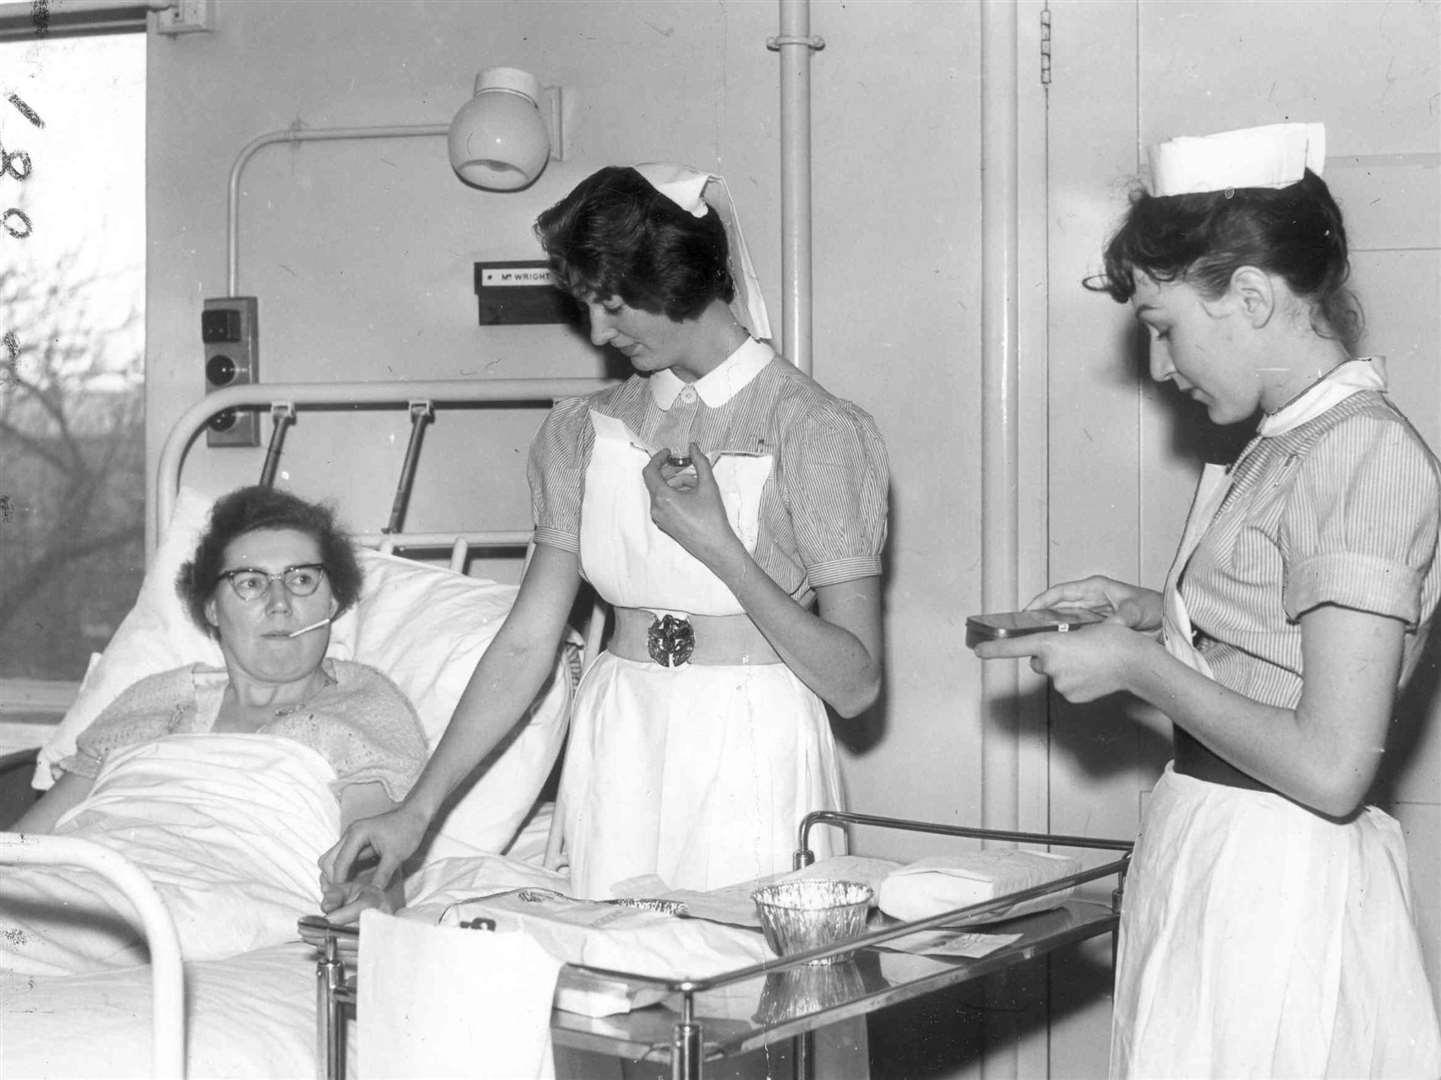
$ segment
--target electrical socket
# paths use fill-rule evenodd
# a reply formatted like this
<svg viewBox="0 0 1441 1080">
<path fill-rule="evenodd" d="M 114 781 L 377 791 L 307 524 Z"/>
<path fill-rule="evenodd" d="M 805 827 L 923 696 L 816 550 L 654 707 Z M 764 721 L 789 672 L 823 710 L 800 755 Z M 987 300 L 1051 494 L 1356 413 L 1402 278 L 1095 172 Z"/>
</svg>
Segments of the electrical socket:
<svg viewBox="0 0 1441 1080">
<path fill-rule="evenodd" d="M 155 32 L 170 35 L 210 30 L 210 13 L 208 0 L 176 0 L 168 6 L 153 12 L 153 23 Z"/>
<path fill-rule="evenodd" d="M 204 376 L 207 394 L 227 387 L 258 382 L 258 300 L 254 297 L 206 298 L 201 319 L 201 334 L 205 356 Z M 255 447 L 259 445 L 259 412 L 255 409 L 229 409 L 212 418 L 207 425 L 206 436 L 208 447 Z"/>
</svg>

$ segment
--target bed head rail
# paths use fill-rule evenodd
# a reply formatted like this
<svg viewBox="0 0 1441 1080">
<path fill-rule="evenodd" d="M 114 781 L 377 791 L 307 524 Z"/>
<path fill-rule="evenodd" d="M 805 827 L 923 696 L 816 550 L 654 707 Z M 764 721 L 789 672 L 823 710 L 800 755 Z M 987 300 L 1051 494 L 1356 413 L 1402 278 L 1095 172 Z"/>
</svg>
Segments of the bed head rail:
<svg viewBox="0 0 1441 1080">
<path fill-rule="evenodd" d="M 438 403 L 484 407 L 488 405 L 526 403 L 547 404 L 566 397 L 583 396 L 610 384 L 606 379 L 517 379 L 247 384 L 225 388 L 205 396 L 188 409 L 175 423 L 163 446 L 158 466 L 155 521 L 160 529 L 169 521 L 179 489 L 183 461 L 194 439 L 214 416 L 234 408 L 266 408 L 275 419 L 277 435 L 298 409 L 339 410 L 358 405 L 392 405 L 415 414 L 415 407 Z M 268 470 L 279 449 L 273 437 L 266 464 Z"/>
<path fill-rule="evenodd" d="M 583 396 L 611 384 L 608 379 L 520 379 L 247 384 L 230 387 L 208 394 L 181 415 L 165 440 L 158 463 L 155 514 L 157 537 L 171 518 L 180 487 L 182 468 L 191 445 L 213 417 L 233 408 L 268 409 L 274 423 L 260 482 L 273 478 L 286 428 L 298 411 L 338 411 L 357 406 L 391 406 L 411 414 L 412 434 L 395 499 L 390 528 L 383 532 L 355 534 L 356 542 L 385 551 L 446 551 L 452 569 L 463 572 L 473 550 L 525 550 L 532 536 L 529 530 L 462 531 L 439 533 L 404 533 L 400 528 L 422 429 L 434 404 L 481 407 L 532 403 L 545 406 L 563 398 Z M 588 621 L 584 654 L 586 664 L 598 653 L 605 620 L 597 602 Z"/>
</svg>

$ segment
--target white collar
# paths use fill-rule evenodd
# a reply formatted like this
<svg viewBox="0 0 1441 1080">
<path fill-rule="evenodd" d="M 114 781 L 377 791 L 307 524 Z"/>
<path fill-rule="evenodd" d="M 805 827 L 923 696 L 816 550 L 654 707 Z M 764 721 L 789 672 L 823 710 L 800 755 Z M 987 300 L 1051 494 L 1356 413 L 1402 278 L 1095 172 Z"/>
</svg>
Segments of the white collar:
<svg viewBox="0 0 1441 1080">
<path fill-rule="evenodd" d="M 1351 360 L 1338 365 L 1277 412 L 1263 417 L 1257 429 L 1257 434 L 1264 437 L 1272 437 L 1289 431 L 1328 410 L 1354 394 L 1366 390 L 1385 390 L 1387 384 L 1384 363 L 1381 357 Z"/>
<path fill-rule="evenodd" d="M 713 408 L 726 404 L 758 374 L 775 356 L 774 350 L 764 342 L 749 337 L 718 366 L 694 383 L 686 383 L 670 369 L 655 372 L 649 376 L 649 387 L 655 404 L 664 411 L 668 411 L 685 386 L 693 386 L 706 406 Z"/>
</svg>

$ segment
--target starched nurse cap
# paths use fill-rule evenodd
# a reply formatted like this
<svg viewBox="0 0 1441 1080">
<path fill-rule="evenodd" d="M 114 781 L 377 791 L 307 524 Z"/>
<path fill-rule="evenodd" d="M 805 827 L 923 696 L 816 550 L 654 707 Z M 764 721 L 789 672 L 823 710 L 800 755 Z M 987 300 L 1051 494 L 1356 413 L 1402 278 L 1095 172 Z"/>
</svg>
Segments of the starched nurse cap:
<svg viewBox="0 0 1441 1080">
<path fill-rule="evenodd" d="M 729 191 L 723 177 L 682 165 L 666 163 L 644 163 L 633 166 L 654 188 L 696 218 L 704 218 L 708 208 L 715 210 L 726 230 L 730 252 L 731 274 L 737 293 L 731 309 L 756 339 L 769 339 L 771 334 L 766 305 Z"/>
<path fill-rule="evenodd" d="M 1307 168 L 1320 176 L 1325 159 L 1325 132 L 1323 123 L 1281 123 L 1199 136 L 1178 137 L 1149 148 L 1150 177 L 1147 191 L 1158 197 L 1211 192 L 1242 188 L 1283 188 L 1299 181 Z"/>
</svg>

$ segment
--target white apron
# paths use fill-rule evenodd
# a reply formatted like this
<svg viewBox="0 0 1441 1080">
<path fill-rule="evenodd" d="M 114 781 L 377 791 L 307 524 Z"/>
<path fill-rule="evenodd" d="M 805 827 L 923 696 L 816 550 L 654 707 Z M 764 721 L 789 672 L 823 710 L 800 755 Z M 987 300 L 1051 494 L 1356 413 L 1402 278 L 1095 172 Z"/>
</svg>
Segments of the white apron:
<svg viewBox="0 0 1441 1080">
<path fill-rule="evenodd" d="M 1113 1078 L 1383 1078 L 1395 1080 L 1441 1077 L 1441 1038 L 1415 932 L 1404 841 L 1397 821 L 1371 806 L 1346 825 L 1333 823 L 1276 794 L 1229 787 L 1178 774 L 1168 765 L 1148 804 L 1124 893 L 1113 1018 L 1110 1073 Z M 1168 653 L 1210 678 L 1210 667 L 1192 644 L 1193 627 L 1178 588 L 1179 578 L 1231 487 L 1227 468 L 1207 465 L 1164 589 L 1164 639 Z M 1353 361 L 1292 406 L 1262 422 L 1261 435 L 1280 435 L 1362 389 L 1385 386 L 1379 372 Z"/>
<path fill-rule="evenodd" d="M 807 811 L 841 806 L 840 776 L 825 706 L 784 664 L 661 666 L 604 653 L 590 668 L 577 692 L 559 801 L 575 896 L 608 897 L 618 881 L 654 873 L 676 888 L 707 889 L 790 869 L 799 822 Z M 641 474 L 652 452 L 620 421 L 592 412 L 596 441 L 585 479 L 580 543 L 583 572 L 602 597 L 613 606 L 649 609 L 659 614 L 740 615 L 743 609 L 726 585 L 650 521 L 650 499 Z M 722 455 L 713 467 L 731 525 L 749 551 L 756 546 L 761 490 L 773 467 L 770 456 Z M 817 829 L 817 857 L 831 853 Z"/>
</svg>

